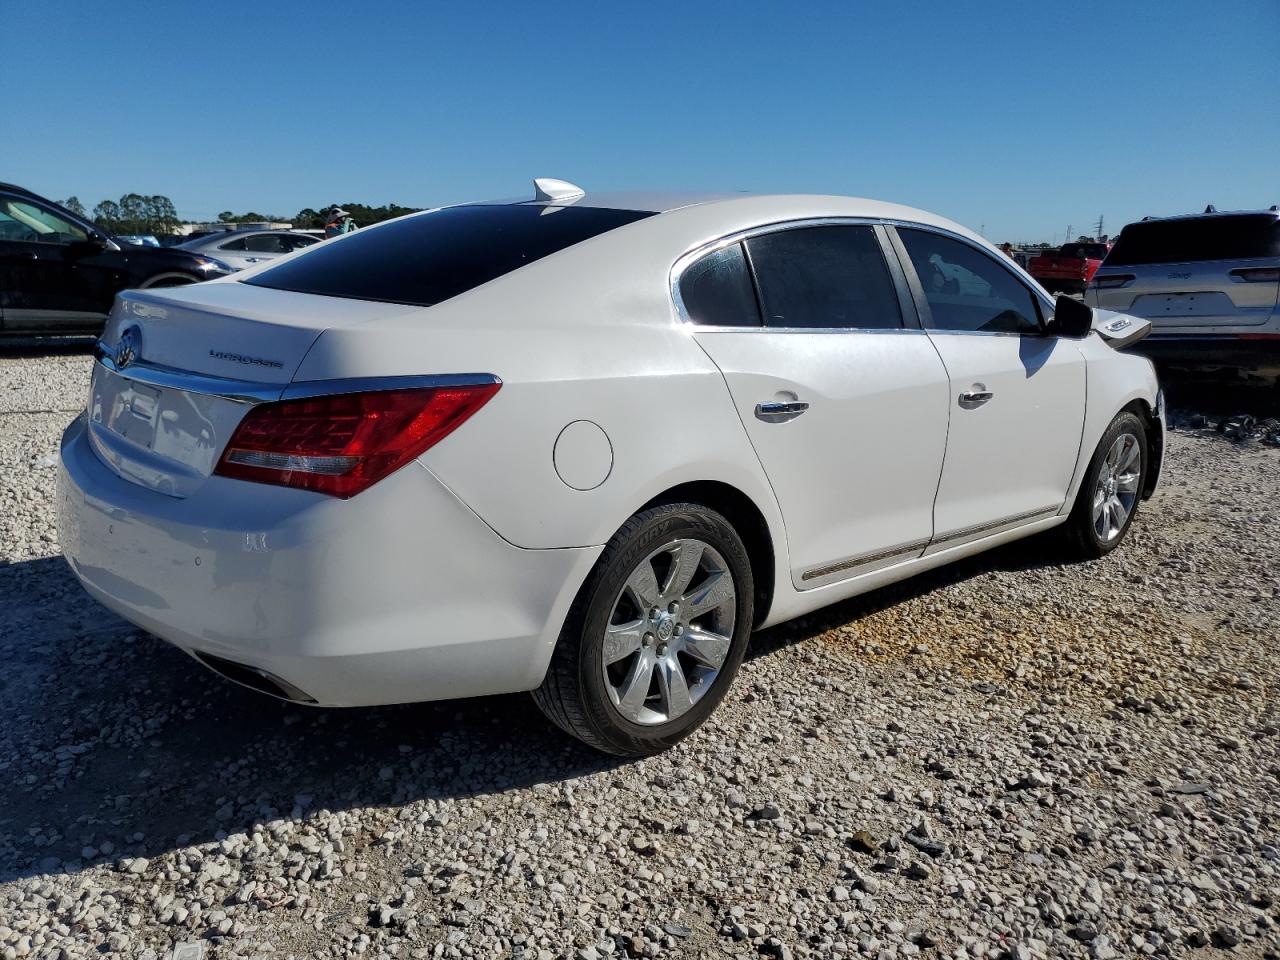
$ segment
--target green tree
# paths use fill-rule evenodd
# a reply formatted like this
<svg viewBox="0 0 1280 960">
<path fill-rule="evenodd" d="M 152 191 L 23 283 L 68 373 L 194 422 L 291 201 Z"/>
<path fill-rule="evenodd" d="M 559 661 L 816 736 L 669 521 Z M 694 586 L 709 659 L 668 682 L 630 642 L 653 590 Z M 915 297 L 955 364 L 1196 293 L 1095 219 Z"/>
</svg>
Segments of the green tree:
<svg viewBox="0 0 1280 960">
<path fill-rule="evenodd" d="M 78 197 L 73 195 L 60 202 L 60 205 L 76 215 L 83 217 L 87 215 L 84 207 Z"/>
<path fill-rule="evenodd" d="M 93 212 L 93 219 L 96 225 L 110 232 L 125 232 L 120 229 L 121 223 L 121 213 L 119 205 L 115 201 L 103 200 L 95 206 Z"/>
</svg>

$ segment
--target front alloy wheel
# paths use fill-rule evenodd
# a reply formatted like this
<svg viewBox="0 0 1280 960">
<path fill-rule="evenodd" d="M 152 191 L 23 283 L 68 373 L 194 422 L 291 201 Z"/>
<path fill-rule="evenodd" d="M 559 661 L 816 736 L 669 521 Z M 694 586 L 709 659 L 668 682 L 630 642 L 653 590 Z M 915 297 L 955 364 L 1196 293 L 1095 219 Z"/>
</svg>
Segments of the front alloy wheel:
<svg viewBox="0 0 1280 960">
<path fill-rule="evenodd" d="M 1070 554 L 1082 559 L 1095 559 L 1103 556 L 1119 545 L 1131 525 L 1138 508 L 1147 468 L 1147 446 L 1145 425 L 1136 414 L 1126 411 L 1116 416 L 1102 437 L 1082 481 L 1072 512 L 1064 529 Z"/>
<path fill-rule="evenodd" d="M 710 715 L 730 684 L 742 658 L 752 624 L 754 589 L 750 561 L 741 538 L 722 515 L 700 504 L 676 503 L 648 508 L 630 519 L 608 544 L 569 612 L 543 685 L 533 692 L 540 709 L 558 726 L 594 747 L 617 755 L 638 756 L 665 750 L 689 734 Z"/>
</svg>

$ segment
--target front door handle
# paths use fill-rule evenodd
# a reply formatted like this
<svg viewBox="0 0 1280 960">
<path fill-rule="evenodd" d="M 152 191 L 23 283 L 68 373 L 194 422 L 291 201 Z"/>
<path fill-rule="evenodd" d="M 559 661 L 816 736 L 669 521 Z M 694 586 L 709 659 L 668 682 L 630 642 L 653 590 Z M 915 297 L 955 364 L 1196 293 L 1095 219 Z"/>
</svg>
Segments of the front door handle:
<svg viewBox="0 0 1280 960">
<path fill-rule="evenodd" d="M 775 423 L 785 422 L 793 419 L 804 413 L 809 407 L 809 403 L 802 401 L 790 401 L 788 402 L 770 402 L 758 403 L 755 408 L 755 416 L 764 422 Z"/>
<path fill-rule="evenodd" d="M 988 390 L 981 384 L 975 384 L 972 389 L 959 393 L 959 405 L 966 409 L 972 409 L 982 405 L 992 399 L 994 395 L 992 391 Z"/>
</svg>

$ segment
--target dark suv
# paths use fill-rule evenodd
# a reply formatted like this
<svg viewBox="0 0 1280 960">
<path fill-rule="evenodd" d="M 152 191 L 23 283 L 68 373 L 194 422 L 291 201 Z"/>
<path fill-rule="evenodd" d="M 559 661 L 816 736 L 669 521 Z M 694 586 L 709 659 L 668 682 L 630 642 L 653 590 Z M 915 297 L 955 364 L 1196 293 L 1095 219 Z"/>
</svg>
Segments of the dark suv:
<svg viewBox="0 0 1280 960">
<path fill-rule="evenodd" d="M 0 337 L 39 334 L 75 335 L 100 333 L 116 294 L 123 289 L 181 285 L 227 275 L 233 270 L 217 259 L 177 249 L 138 246 L 124 243 L 59 205 L 19 187 L 0 182 Z"/>
</svg>

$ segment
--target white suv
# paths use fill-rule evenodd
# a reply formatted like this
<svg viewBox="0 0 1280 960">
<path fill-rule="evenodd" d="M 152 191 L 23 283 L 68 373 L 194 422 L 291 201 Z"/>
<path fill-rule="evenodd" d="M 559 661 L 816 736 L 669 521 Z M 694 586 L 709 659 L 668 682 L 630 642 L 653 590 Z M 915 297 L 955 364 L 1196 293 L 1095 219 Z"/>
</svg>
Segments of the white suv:
<svg viewBox="0 0 1280 960">
<path fill-rule="evenodd" d="M 1144 318 L 1152 322 L 1152 332 L 1136 349 L 1165 367 L 1193 369 L 1200 374 L 1223 373 L 1233 378 L 1280 380 L 1280 207 L 1258 212 L 1217 212 L 1210 207 L 1201 215 L 1147 219 L 1126 226 L 1084 294 L 1089 305 Z"/>
</svg>

